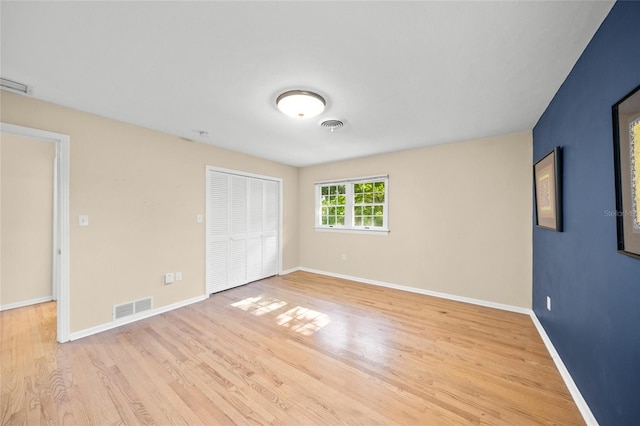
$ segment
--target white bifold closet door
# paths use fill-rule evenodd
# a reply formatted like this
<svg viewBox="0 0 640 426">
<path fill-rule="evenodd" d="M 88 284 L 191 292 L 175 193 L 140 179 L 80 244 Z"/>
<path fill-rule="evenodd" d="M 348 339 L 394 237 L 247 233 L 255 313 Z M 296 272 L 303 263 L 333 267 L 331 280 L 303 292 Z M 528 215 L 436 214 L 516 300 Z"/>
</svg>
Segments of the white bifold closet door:
<svg viewBox="0 0 640 426">
<path fill-rule="evenodd" d="M 213 293 L 231 288 L 277 274 L 278 265 L 279 199 L 279 181 L 247 176 L 207 169 L 207 293 Z"/>
</svg>

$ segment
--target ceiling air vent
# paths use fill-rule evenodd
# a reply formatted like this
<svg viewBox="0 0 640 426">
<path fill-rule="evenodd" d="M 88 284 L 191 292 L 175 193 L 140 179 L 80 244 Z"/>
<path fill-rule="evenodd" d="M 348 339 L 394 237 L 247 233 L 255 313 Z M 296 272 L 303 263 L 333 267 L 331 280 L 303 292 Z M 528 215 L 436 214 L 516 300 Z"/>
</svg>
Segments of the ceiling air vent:
<svg viewBox="0 0 640 426">
<path fill-rule="evenodd" d="M 3 78 L 0 78 L 0 87 L 5 90 L 11 91 L 17 93 L 28 95 L 32 95 L 32 87 L 25 84 L 21 83 L 11 80 Z"/>
<path fill-rule="evenodd" d="M 337 129 L 341 128 L 345 125 L 344 121 L 335 119 L 327 119 L 329 120 L 322 121 L 320 124 L 321 127 L 328 129 L 332 132 Z"/>
</svg>

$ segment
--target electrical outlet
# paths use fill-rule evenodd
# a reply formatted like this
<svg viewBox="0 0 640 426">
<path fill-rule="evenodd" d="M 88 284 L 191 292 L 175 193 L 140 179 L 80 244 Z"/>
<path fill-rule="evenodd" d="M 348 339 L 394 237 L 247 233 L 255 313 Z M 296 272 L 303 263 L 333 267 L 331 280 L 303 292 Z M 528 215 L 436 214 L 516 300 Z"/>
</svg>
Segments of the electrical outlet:
<svg viewBox="0 0 640 426">
<path fill-rule="evenodd" d="M 176 272 L 175 275 L 175 280 L 177 281 L 181 281 L 182 279 L 182 273 L 180 272 Z"/>
<path fill-rule="evenodd" d="M 89 224 L 89 216 L 87 215 L 79 215 L 78 225 L 81 226 L 88 226 Z"/>
<path fill-rule="evenodd" d="M 341 256 L 341 260 L 344 261 L 348 260 L 347 259 L 347 255 L 346 254 L 342 254 Z"/>
<path fill-rule="evenodd" d="M 546 300 L 547 306 L 547 310 L 550 311 L 551 311 L 551 300 L 550 296 L 547 296 Z"/>
<path fill-rule="evenodd" d="M 166 273 L 164 277 L 164 284 L 167 285 L 173 283 L 174 279 L 174 274 L 172 273 Z"/>
</svg>

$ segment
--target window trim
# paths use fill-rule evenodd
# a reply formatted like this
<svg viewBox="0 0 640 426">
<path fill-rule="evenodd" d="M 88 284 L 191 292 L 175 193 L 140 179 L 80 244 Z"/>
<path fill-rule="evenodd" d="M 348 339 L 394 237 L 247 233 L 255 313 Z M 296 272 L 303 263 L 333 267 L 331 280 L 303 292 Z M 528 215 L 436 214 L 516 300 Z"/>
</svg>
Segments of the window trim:
<svg viewBox="0 0 640 426">
<path fill-rule="evenodd" d="M 314 226 L 315 231 L 327 232 L 352 233 L 378 235 L 386 235 L 390 232 L 388 208 L 389 204 L 389 176 L 386 174 L 370 176 L 319 181 L 314 182 L 315 209 Z M 383 213 L 383 219 L 384 227 L 372 227 L 359 226 L 357 227 L 353 225 L 354 213 L 354 185 L 360 183 L 374 182 L 377 181 L 384 181 L 385 185 L 385 197 Z M 321 225 L 322 214 L 321 191 L 322 186 L 340 185 L 346 185 L 345 190 L 347 198 L 347 202 L 345 206 L 345 224 L 342 226 L 330 225 Z"/>
</svg>

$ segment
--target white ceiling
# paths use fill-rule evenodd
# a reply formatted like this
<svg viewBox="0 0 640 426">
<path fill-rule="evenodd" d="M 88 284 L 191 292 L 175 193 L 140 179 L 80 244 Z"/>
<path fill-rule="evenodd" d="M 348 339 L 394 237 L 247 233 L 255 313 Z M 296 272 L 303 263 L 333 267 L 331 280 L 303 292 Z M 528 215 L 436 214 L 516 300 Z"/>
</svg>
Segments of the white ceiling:
<svg viewBox="0 0 640 426">
<path fill-rule="evenodd" d="M 335 2 L 179 2 L 1 2 L 1 76 L 34 86 L 33 97 L 199 141 L 296 166 L 302 166 L 532 129 L 612 6 L 614 1 L 492 2 L 347 1 Z M 296 88 L 315 90 L 327 99 L 327 108 L 321 116 L 302 120 L 290 118 L 276 110 L 275 99 L 282 91 Z M 348 125 L 332 133 L 320 127 L 319 122 L 329 118 L 345 119 Z M 199 130 L 209 131 L 209 138 L 199 137 Z"/>
</svg>

